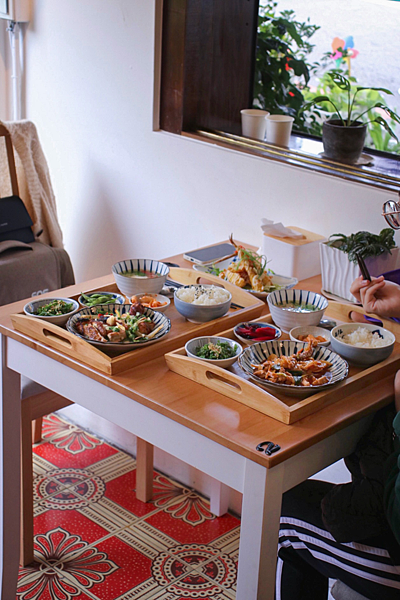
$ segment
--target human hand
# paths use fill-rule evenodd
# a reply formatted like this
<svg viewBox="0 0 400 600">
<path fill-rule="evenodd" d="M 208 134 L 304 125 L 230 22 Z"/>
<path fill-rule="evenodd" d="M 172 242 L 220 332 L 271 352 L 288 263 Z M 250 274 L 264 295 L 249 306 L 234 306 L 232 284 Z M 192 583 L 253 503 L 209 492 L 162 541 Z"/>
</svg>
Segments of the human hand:
<svg viewBox="0 0 400 600">
<path fill-rule="evenodd" d="M 362 305 L 366 312 L 370 313 L 374 313 L 383 317 L 400 317 L 400 286 L 390 281 L 385 281 L 383 277 L 373 279 L 371 283 L 359 285 L 358 291 Z"/>
<path fill-rule="evenodd" d="M 372 283 L 362 277 L 364 276 L 358 276 L 353 282 L 350 288 L 350 292 L 356 299 L 358 303 L 362 303 L 361 296 L 361 290 L 368 287 Z M 371 277 L 373 283 L 374 282 L 383 281 L 385 277 L 381 276 L 378 278 Z"/>
</svg>

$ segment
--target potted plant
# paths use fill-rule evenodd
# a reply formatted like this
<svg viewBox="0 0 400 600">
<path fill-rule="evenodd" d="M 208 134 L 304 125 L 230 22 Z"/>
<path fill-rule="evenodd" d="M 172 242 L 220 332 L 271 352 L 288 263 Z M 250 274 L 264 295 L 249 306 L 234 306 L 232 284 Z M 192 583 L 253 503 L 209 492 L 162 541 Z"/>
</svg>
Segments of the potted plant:
<svg viewBox="0 0 400 600">
<path fill-rule="evenodd" d="M 347 94 L 347 115 L 343 116 L 332 99 L 327 95 L 319 95 L 308 102 L 302 107 L 302 111 L 308 110 L 312 106 L 320 105 L 326 102 L 332 105 L 338 118 L 331 118 L 323 123 L 322 138 L 325 156 L 339 162 L 354 164 L 360 158 L 364 145 L 368 123 L 375 123 L 384 128 L 394 139 L 399 140 L 385 119 L 379 114 L 373 113 L 367 121 L 360 119 L 376 108 L 384 110 L 391 119 L 400 124 L 400 117 L 391 109 L 381 102 L 377 102 L 363 111 L 356 113 L 356 98 L 358 93 L 362 91 L 374 91 L 392 95 L 390 91 L 384 88 L 376 88 L 352 86 L 350 79 L 333 70 L 329 76 L 334 84 Z"/>
<path fill-rule="evenodd" d="M 351 283 L 361 274 L 357 263 L 356 252 L 362 256 L 371 275 L 375 277 L 392 270 L 396 269 L 399 257 L 399 249 L 396 245 L 394 238 L 394 230 L 386 228 L 378 234 L 362 231 L 347 236 L 343 234 L 332 234 L 328 241 L 320 244 L 322 289 L 329 293 L 354 302 L 354 298 L 350 292 Z"/>
</svg>

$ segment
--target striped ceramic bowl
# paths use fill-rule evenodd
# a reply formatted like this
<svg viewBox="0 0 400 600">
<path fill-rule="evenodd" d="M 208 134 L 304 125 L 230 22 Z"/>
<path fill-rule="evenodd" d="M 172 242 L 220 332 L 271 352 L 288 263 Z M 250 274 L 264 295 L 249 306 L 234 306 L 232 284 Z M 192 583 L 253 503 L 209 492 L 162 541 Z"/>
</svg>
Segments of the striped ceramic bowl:
<svg viewBox="0 0 400 600">
<path fill-rule="evenodd" d="M 328 305 L 327 299 L 320 294 L 305 290 L 291 289 L 286 289 L 282 290 L 278 290 L 269 294 L 267 300 L 274 323 L 284 331 L 288 332 L 295 327 L 299 326 L 314 325 L 318 325 Z"/>
<path fill-rule="evenodd" d="M 159 293 L 165 284 L 169 271 L 169 267 L 164 263 L 151 259 L 129 259 L 118 262 L 112 266 L 112 272 L 118 288 L 120 292 L 130 298 L 133 295 L 148 293 Z"/>
<path fill-rule="evenodd" d="M 284 356 L 289 356 L 296 353 L 308 345 L 305 343 L 286 340 L 282 341 L 276 340 L 277 341 L 260 342 L 246 348 L 240 356 L 238 362 L 241 369 L 254 381 L 262 386 L 278 393 L 291 396 L 304 397 L 320 392 L 342 381 L 348 374 L 348 363 L 336 353 L 325 347 L 318 346 L 313 353 L 314 360 L 325 360 L 333 364 L 330 370 L 331 374 L 331 378 L 329 382 L 319 386 L 305 387 L 298 385 L 292 385 L 270 382 L 253 375 L 254 370 L 252 365 L 257 365 L 263 363 L 272 353 L 279 357 Z"/>
</svg>

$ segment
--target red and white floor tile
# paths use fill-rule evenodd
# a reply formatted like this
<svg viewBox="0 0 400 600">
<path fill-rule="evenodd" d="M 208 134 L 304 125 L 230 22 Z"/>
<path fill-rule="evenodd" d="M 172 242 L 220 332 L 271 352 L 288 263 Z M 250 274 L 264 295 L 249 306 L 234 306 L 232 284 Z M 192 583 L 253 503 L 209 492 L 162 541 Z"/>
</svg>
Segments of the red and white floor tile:
<svg viewBox="0 0 400 600">
<path fill-rule="evenodd" d="M 43 441 L 34 448 L 35 563 L 20 569 L 16 600 L 234 600 L 235 592 L 240 520 L 230 515 L 217 518 L 209 511 L 209 502 L 191 490 L 158 473 L 154 473 L 154 500 L 146 504 L 137 500 L 135 494 L 136 464 L 133 458 L 53 414 L 44 419 Z"/>
</svg>

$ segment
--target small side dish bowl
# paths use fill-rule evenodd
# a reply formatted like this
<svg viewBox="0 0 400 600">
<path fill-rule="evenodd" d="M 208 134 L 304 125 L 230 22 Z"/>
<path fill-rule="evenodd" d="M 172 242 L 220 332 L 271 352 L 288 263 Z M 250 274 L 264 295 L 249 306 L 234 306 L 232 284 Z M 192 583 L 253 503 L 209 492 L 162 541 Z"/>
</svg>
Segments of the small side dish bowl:
<svg viewBox="0 0 400 600">
<path fill-rule="evenodd" d="M 170 305 L 171 301 L 168 297 L 160 294 L 139 294 L 131 297 L 130 301 L 133 305 L 137 302 L 155 311 L 160 312 L 165 312 Z"/>
<path fill-rule="evenodd" d="M 310 325 L 317 326 L 322 318 L 328 305 L 328 300 L 320 294 L 305 290 L 292 289 L 288 290 L 278 290 L 268 295 L 267 300 L 272 318 L 275 324 L 285 332 L 289 332 L 293 327 Z"/>
<path fill-rule="evenodd" d="M 233 331 L 236 338 L 245 344 L 250 345 L 260 341 L 268 341 L 280 338 L 282 334 L 281 330 L 274 325 L 266 323 L 251 321 L 253 322 L 243 322 L 235 326 Z"/>
<path fill-rule="evenodd" d="M 194 338 L 186 343 L 185 348 L 187 356 L 203 361 L 207 363 L 216 365 L 222 368 L 226 368 L 234 364 L 243 351 L 243 347 L 235 341 L 228 338 L 213 336 L 209 337 L 202 337 Z M 210 344 L 217 344 L 217 342 L 227 344 L 234 352 L 234 356 L 228 358 L 218 359 L 210 359 L 197 356 L 197 351 L 205 345 Z"/>
<path fill-rule="evenodd" d="M 27 303 L 24 307 L 24 313 L 28 316 L 34 317 L 54 324 L 60 326 L 65 325 L 71 316 L 78 312 L 80 308 L 79 302 L 69 298 L 63 298 L 59 297 L 55 298 L 44 298 L 40 297 Z M 46 316 L 37 314 L 38 310 L 55 301 L 57 301 L 72 305 L 72 309 L 67 312 L 62 314 Z"/>
<path fill-rule="evenodd" d="M 339 325 L 332 329 L 331 334 L 331 344 L 333 350 L 342 356 L 352 364 L 360 366 L 371 366 L 384 360 L 390 356 L 393 350 L 395 341 L 395 336 L 389 331 L 373 324 L 347 323 Z M 351 334 L 354 342 L 356 339 L 373 340 L 372 334 L 376 340 L 381 340 L 382 346 L 370 347 L 360 347 L 344 341 L 342 338 Z M 355 335 L 353 334 L 359 329 L 364 330 Z"/>
<path fill-rule="evenodd" d="M 111 292 L 95 291 L 85 292 L 77 299 L 81 305 L 86 307 L 95 306 L 102 304 L 126 304 L 126 298 L 120 294 Z"/>
<path fill-rule="evenodd" d="M 169 267 L 164 263 L 151 259 L 129 259 L 118 262 L 112 266 L 112 271 L 115 281 L 120 292 L 129 298 L 133 295 L 148 293 L 159 293 L 165 284 L 169 271 Z"/>
<path fill-rule="evenodd" d="M 278 357 L 294 355 L 308 345 L 306 343 L 287 340 L 278 340 L 280 341 L 260 342 L 252 345 L 245 348 L 238 361 L 240 368 L 249 376 L 251 380 L 275 393 L 303 398 L 322 391 L 338 383 L 347 377 L 348 373 L 348 363 L 336 353 L 325 347 L 317 347 L 313 352 L 313 358 L 316 360 L 324 360 L 333 364 L 330 368 L 331 377 L 328 383 L 306 387 L 299 385 L 291 385 L 269 381 L 254 375 L 254 370 L 253 365 L 258 365 L 266 361 L 272 353 Z"/>
<path fill-rule="evenodd" d="M 174 294 L 174 301 L 175 307 L 180 314 L 190 321 L 197 322 L 207 322 L 223 316 L 228 312 L 231 304 L 232 296 L 230 292 L 221 287 L 212 285 L 191 285 L 189 286 L 183 286 L 177 289 Z M 194 302 L 202 302 L 202 297 L 213 296 L 212 300 L 215 300 L 216 303 L 212 304 L 193 303 L 190 299 L 191 297 L 196 298 Z M 188 298 L 185 300 L 180 298 Z"/>
<path fill-rule="evenodd" d="M 325 340 L 318 342 L 318 346 L 323 346 L 328 347 L 331 341 L 331 337 L 329 331 L 321 327 L 311 326 L 303 326 L 301 327 L 296 327 L 290 330 L 289 334 L 292 341 L 298 341 L 302 342 L 307 341 L 299 339 L 299 336 L 306 336 L 311 335 L 315 338 L 321 337 Z"/>
</svg>

